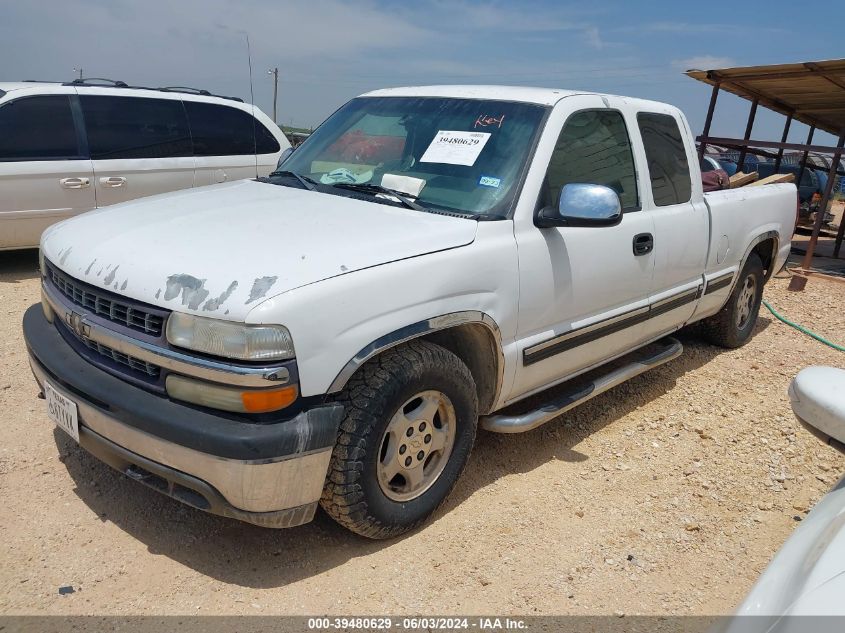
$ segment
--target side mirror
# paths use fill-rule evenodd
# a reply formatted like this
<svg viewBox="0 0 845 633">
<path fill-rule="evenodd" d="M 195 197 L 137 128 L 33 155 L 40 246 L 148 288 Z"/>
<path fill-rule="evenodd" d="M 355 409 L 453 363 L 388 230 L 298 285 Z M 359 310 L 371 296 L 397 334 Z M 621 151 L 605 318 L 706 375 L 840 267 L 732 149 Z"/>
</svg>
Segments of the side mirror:
<svg viewBox="0 0 845 633">
<path fill-rule="evenodd" d="M 622 216 L 621 202 L 618 194 L 610 188 L 602 185 L 578 183 L 572 183 L 564 186 L 561 191 L 557 208 L 549 206 L 541 209 L 534 223 L 540 228 L 558 227 L 562 226 L 583 227 L 613 226 L 621 222 Z"/>
<path fill-rule="evenodd" d="M 845 370 L 821 366 L 811 366 L 799 372 L 789 386 L 788 393 L 794 413 L 800 422 L 813 434 L 827 444 L 845 453 Z"/>
<path fill-rule="evenodd" d="M 277 169 L 280 169 L 282 165 L 290 156 L 294 151 L 294 147 L 287 147 L 281 154 L 277 162 Z"/>
</svg>

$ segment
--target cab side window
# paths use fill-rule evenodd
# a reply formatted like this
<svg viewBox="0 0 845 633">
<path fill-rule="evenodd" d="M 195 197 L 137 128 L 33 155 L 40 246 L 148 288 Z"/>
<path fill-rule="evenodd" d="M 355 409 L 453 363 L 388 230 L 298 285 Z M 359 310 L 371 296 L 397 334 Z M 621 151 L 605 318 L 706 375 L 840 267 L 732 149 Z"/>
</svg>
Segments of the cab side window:
<svg viewBox="0 0 845 633">
<path fill-rule="evenodd" d="M 0 161 L 62 160 L 82 158 L 69 100 L 68 95 L 52 95 L 50 96 L 25 97 L 10 102 L 0 107 Z"/>
<path fill-rule="evenodd" d="M 611 110 L 590 110 L 575 113 L 566 121 L 556 143 L 548 169 L 542 199 L 543 206 L 556 206 L 563 186 L 572 183 L 583 183 L 605 185 L 619 194 L 623 210 L 635 210 L 639 208 L 636 174 L 631 144 L 622 114 Z"/>
<path fill-rule="evenodd" d="M 676 119 L 670 115 L 650 113 L 638 113 L 637 119 L 640 132 L 643 140 L 654 201 L 656 206 L 666 206 L 688 202 L 691 198 L 691 179 L 688 159 L 680 131 Z"/>
</svg>

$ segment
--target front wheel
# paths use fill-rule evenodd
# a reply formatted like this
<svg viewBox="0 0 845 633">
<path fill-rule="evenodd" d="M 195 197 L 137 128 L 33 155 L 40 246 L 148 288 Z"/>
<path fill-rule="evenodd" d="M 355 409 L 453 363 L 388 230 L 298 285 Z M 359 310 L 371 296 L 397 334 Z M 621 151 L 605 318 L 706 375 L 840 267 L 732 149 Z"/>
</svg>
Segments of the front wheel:
<svg viewBox="0 0 845 633">
<path fill-rule="evenodd" d="M 475 383 L 466 365 L 454 354 L 437 345 L 422 341 L 399 346 L 368 362 L 350 381 L 340 398 L 346 411 L 332 456 L 321 504 L 324 510 L 340 524 L 361 535 L 372 538 L 394 537 L 418 526 L 435 511 L 448 495 L 465 466 L 474 441 L 477 421 L 477 401 Z"/>
<path fill-rule="evenodd" d="M 738 348 L 748 341 L 755 326 L 761 302 L 764 283 L 764 272 L 762 262 L 757 254 L 752 252 L 749 256 L 725 305 L 717 314 L 702 321 L 702 330 L 706 338 L 714 344 L 728 348 Z"/>
</svg>

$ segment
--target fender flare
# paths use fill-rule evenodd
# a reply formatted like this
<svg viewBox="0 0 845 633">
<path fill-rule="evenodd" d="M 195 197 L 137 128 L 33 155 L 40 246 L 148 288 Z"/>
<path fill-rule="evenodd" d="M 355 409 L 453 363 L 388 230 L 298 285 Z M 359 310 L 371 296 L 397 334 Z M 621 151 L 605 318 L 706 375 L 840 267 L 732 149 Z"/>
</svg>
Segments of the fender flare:
<svg viewBox="0 0 845 633">
<path fill-rule="evenodd" d="M 500 329 L 494 319 L 484 312 L 473 310 L 449 313 L 431 318 L 406 326 L 380 337 L 363 348 L 351 359 L 343 367 L 332 382 L 327 392 L 330 394 L 340 392 L 352 376 L 362 365 L 375 356 L 386 350 L 414 339 L 422 337 L 431 333 L 463 325 L 474 324 L 482 325 L 493 335 L 498 356 L 497 368 L 496 391 L 493 402 L 497 402 L 502 390 L 505 361 Z"/>
<path fill-rule="evenodd" d="M 733 292 L 733 286 L 738 281 L 739 275 L 744 267 L 753 249 L 759 244 L 769 239 L 774 239 L 774 244 L 772 252 L 773 262 L 777 256 L 780 240 L 780 234 L 776 230 L 771 230 L 760 234 L 751 240 L 741 261 L 741 264 L 738 269 L 736 278 L 730 292 Z M 770 269 L 766 274 L 764 283 L 775 273 Z"/>
<path fill-rule="evenodd" d="M 777 231 L 771 230 L 758 235 L 750 241 L 731 282 L 729 291 L 727 294 L 724 302 L 720 308 L 720 310 L 726 305 L 736 285 L 739 281 L 742 272 L 753 249 L 760 243 L 769 239 L 773 239 L 775 243 L 773 249 L 773 258 L 777 255 L 780 240 L 780 236 Z M 771 268 L 766 274 L 764 285 L 774 273 Z M 707 290 L 705 287 L 705 295 Z"/>
</svg>

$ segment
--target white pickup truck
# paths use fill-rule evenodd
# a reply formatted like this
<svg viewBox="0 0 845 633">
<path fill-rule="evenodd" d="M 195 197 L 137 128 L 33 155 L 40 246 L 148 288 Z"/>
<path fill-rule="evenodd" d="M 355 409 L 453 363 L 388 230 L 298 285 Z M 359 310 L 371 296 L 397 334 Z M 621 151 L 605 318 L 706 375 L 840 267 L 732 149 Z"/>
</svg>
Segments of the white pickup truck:
<svg viewBox="0 0 845 633">
<path fill-rule="evenodd" d="M 529 430 L 616 384 L 681 353 L 681 345 L 666 335 L 696 321 L 715 344 L 742 346 L 754 328 L 765 281 L 786 263 L 796 212 L 796 187 L 775 185 L 703 194 L 693 137 L 681 111 L 668 105 L 624 97 L 546 89 L 448 86 L 379 90 L 354 99 L 339 109 L 269 177 L 152 197 L 84 214 L 46 230 L 41 240 L 42 303 L 27 310 L 23 324 L 32 367 L 54 421 L 97 457 L 137 480 L 203 510 L 270 527 L 286 527 L 310 521 L 318 505 L 345 527 L 373 539 L 395 536 L 420 524 L 443 502 L 466 464 L 478 427 L 507 434 Z"/>
</svg>

